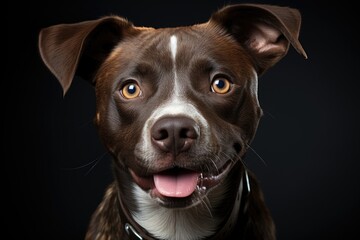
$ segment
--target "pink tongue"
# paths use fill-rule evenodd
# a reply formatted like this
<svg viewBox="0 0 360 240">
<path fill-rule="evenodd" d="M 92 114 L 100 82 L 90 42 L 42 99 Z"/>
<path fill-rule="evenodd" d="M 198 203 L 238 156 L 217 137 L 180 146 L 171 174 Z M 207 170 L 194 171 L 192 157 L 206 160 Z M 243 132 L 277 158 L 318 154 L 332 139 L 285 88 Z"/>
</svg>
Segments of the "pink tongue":
<svg viewBox="0 0 360 240">
<path fill-rule="evenodd" d="M 165 172 L 154 175 L 154 180 L 155 186 L 161 195 L 168 197 L 175 197 L 179 198 L 186 197 L 190 195 L 195 191 L 199 175 L 200 174 L 192 171 L 182 170 L 178 172 Z"/>
</svg>

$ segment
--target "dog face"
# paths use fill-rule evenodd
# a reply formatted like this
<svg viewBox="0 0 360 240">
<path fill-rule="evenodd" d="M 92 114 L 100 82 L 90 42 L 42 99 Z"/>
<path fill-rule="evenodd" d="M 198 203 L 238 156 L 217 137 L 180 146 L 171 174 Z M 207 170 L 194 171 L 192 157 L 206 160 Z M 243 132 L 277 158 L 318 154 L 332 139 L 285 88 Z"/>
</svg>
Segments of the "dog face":
<svg viewBox="0 0 360 240">
<path fill-rule="evenodd" d="M 111 55 L 100 69 L 96 79 L 96 90 L 98 102 L 97 123 L 102 136 L 106 135 L 105 142 L 120 167 L 129 169 L 136 183 L 145 190 L 151 190 L 152 195 L 158 197 L 168 192 L 169 197 L 178 197 L 188 195 L 192 190 L 178 189 L 179 193 L 170 193 L 170 189 L 160 187 L 161 195 L 156 192 L 160 189 L 154 188 L 153 178 L 161 183 L 163 175 L 156 173 L 187 175 L 188 185 L 196 186 L 195 180 L 190 181 L 191 176 L 195 179 L 202 175 L 204 183 L 193 196 L 190 202 L 195 201 L 200 193 L 205 193 L 225 174 L 244 152 L 254 134 L 261 112 L 257 98 L 257 76 L 250 59 L 236 41 L 221 32 L 219 28 L 210 24 L 176 29 L 176 31 L 160 30 L 146 30 L 134 37 L 117 45 Z M 173 203 L 173 198 L 160 198 L 162 203 Z"/>
<path fill-rule="evenodd" d="M 189 208 L 198 204 L 211 192 L 217 192 L 219 196 L 228 190 L 214 190 L 225 184 L 227 188 L 232 189 L 233 175 L 238 171 L 241 160 L 255 134 L 258 123 L 262 113 L 257 96 L 258 77 L 283 57 L 287 52 L 291 43 L 299 53 L 307 57 L 297 39 L 300 26 L 300 14 L 294 9 L 265 5 L 242 4 L 229 6 L 214 13 L 208 22 L 192 26 L 160 29 L 137 27 L 122 18 L 113 16 L 76 24 L 58 25 L 42 30 L 40 37 L 40 52 L 49 69 L 55 74 L 66 92 L 75 74 L 91 81 L 95 86 L 97 103 L 95 122 L 103 142 L 114 158 L 114 170 L 121 190 L 128 196 L 134 194 L 135 189 L 147 193 L 150 199 L 166 208 Z"/>
</svg>

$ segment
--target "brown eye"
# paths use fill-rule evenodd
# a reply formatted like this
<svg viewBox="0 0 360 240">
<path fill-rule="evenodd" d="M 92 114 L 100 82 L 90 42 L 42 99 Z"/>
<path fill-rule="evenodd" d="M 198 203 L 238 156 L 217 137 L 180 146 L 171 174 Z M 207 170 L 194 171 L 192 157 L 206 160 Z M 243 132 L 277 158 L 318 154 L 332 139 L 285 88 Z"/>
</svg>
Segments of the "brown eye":
<svg viewBox="0 0 360 240">
<path fill-rule="evenodd" d="M 211 84 L 211 90 L 216 93 L 220 94 L 224 94 L 229 92 L 231 88 L 231 84 L 232 85 L 230 81 L 224 78 L 216 78 Z"/>
<path fill-rule="evenodd" d="M 134 82 L 131 82 L 126 84 L 121 88 L 121 94 L 124 98 L 129 99 L 133 99 L 141 95 L 141 90 L 138 84 Z"/>
</svg>

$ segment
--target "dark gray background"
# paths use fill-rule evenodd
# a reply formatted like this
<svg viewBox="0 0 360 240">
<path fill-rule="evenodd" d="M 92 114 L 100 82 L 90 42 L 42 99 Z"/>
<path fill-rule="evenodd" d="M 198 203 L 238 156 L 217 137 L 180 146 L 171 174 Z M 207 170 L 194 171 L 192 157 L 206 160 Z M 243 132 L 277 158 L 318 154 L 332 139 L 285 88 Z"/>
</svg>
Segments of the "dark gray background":
<svg viewBox="0 0 360 240">
<path fill-rule="evenodd" d="M 41 28 L 60 23 L 70 23 L 93 19 L 110 14 L 116 14 L 126 17 L 138 26 L 166 27 L 206 22 L 211 13 L 227 3 L 237 3 L 241 1 L 124 1 L 106 1 L 65 0 L 61 1 L 12 1 L 8 3 L 5 34 L 7 38 L 5 66 L 6 77 L 3 77 L 2 126 L 5 148 L 5 153 L 2 158 L 2 170 L 6 177 L 2 197 L 5 202 L 2 210 L 7 213 L 5 229 L 16 239 L 23 237 L 39 239 L 83 239 L 90 216 L 100 201 L 106 186 L 112 180 L 109 155 L 104 155 L 105 151 L 92 124 L 95 110 L 95 101 L 92 87 L 80 79 L 75 79 L 69 93 L 63 99 L 60 85 L 40 60 L 37 45 L 37 36 Z M 300 40 L 309 57 L 306 61 L 292 49 L 285 58 L 261 78 L 259 88 L 259 99 L 265 114 L 261 121 L 256 137 L 251 146 L 257 153 L 249 152 L 246 162 L 257 175 L 263 188 L 266 201 L 276 222 L 279 240 L 314 239 L 345 239 L 358 234 L 360 183 L 358 82 L 359 78 L 359 25 L 355 24 L 358 14 L 354 6 L 324 1 L 256 1 L 298 8 L 303 16 Z"/>
</svg>

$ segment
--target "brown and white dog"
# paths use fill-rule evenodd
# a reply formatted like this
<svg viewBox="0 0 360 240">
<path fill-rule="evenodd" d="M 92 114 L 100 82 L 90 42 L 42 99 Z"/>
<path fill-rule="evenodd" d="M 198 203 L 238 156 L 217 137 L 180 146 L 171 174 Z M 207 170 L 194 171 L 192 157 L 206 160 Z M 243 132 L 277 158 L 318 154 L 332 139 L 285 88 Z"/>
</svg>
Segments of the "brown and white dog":
<svg viewBox="0 0 360 240">
<path fill-rule="evenodd" d="M 114 182 L 108 188 L 103 199 L 92 218 L 85 239 L 172 239 L 176 240 L 217 239 L 247 239 L 270 240 L 276 238 L 274 223 L 264 201 L 261 190 L 254 175 L 244 165 L 243 158 L 254 136 L 262 113 L 257 97 L 258 77 L 287 54 L 290 44 L 306 59 L 306 54 L 298 40 L 302 16 L 297 9 L 270 5 L 244 4 L 228 5 L 215 12 L 207 22 L 191 26 L 159 29 L 138 27 L 121 17 L 113 16 L 72 24 L 61 24 L 42 29 L 39 38 L 39 47 L 42 59 L 59 81 L 65 94 L 76 75 L 91 82 L 95 87 L 97 101 L 95 123 L 104 144 L 113 157 Z"/>
</svg>

